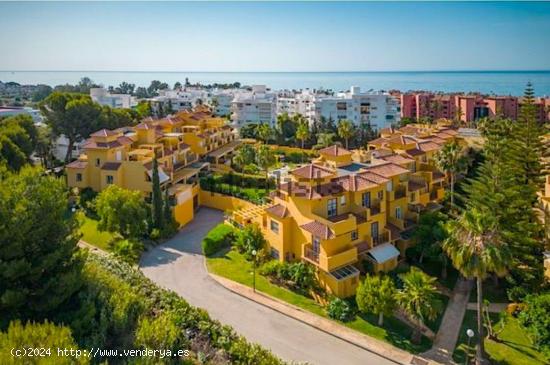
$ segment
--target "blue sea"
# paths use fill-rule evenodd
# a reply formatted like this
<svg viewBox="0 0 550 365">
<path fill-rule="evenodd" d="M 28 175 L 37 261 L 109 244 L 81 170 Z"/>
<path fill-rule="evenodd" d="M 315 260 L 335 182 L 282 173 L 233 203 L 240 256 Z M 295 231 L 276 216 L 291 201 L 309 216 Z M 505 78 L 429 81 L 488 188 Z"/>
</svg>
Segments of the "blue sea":
<svg viewBox="0 0 550 365">
<path fill-rule="evenodd" d="M 152 80 L 159 80 L 173 85 L 177 81 L 183 83 L 187 77 L 191 83 L 199 82 L 203 84 L 239 82 L 244 85 L 264 84 L 273 89 L 317 89 L 322 88 L 337 91 L 348 90 L 350 86 L 360 86 L 363 91 L 371 90 L 375 91 L 397 89 L 402 91 L 417 90 L 425 90 L 447 92 L 477 92 L 501 95 L 522 95 L 527 82 L 532 82 L 537 96 L 550 95 L 550 71 L 470 71 L 374 72 L 133 72 L 63 71 L 0 71 L 0 82 L 12 81 L 24 84 L 47 84 L 53 86 L 66 83 L 75 84 L 83 77 L 89 77 L 96 83 L 106 86 L 115 86 L 124 81 L 136 84 L 138 86 L 148 86 Z"/>
</svg>

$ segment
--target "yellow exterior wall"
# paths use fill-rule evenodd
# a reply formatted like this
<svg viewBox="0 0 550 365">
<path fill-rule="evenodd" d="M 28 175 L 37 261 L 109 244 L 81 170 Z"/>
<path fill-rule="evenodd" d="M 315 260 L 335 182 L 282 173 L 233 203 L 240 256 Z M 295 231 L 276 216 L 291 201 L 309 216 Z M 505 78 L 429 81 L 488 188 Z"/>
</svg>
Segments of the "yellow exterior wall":
<svg viewBox="0 0 550 365">
<path fill-rule="evenodd" d="M 176 221 L 182 226 L 190 222 L 194 218 L 193 199 L 189 199 L 181 204 L 176 205 L 174 208 L 174 216 Z"/>
</svg>

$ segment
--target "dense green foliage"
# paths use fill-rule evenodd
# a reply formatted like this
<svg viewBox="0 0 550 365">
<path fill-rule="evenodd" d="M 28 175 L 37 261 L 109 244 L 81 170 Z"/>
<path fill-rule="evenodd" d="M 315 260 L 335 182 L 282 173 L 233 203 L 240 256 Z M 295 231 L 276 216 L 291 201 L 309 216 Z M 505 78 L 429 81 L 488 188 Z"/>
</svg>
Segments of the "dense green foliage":
<svg viewBox="0 0 550 365">
<path fill-rule="evenodd" d="M 265 203 L 265 198 L 267 194 L 266 190 L 258 188 L 260 186 L 266 186 L 265 178 L 261 177 L 237 175 L 238 174 L 211 174 L 200 179 L 200 185 L 202 190 L 219 193 L 232 196 L 246 200 L 257 204 L 261 204 Z M 272 179 L 268 179 L 268 183 L 270 187 L 274 186 L 274 183 Z"/>
<path fill-rule="evenodd" d="M 61 365 L 88 364 L 89 360 L 78 347 L 71 335 L 71 330 L 63 326 L 58 326 L 47 321 L 43 323 L 35 323 L 29 322 L 24 325 L 19 321 L 12 321 L 9 326 L 6 332 L 0 332 L 0 363 L 4 365 L 26 364 Z M 23 351 L 36 348 L 26 355 L 15 357 L 11 354 L 12 349 Z M 74 356 L 58 356 L 58 349 L 74 350 Z M 79 351 L 80 356 L 76 357 L 76 351 Z"/>
<path fill-rule="evenodd" d="M 396 307 L 396 294 L 397 292 L 393 280 L 387 276 L 384 277 L 376 275 L 367 275 L 362 283 L 360 283 L 357 289 L 356 296 L 356 302 L 359 310 L 365 313 L 371 313 L 379 316 L 378 325 L 382 327 L 384 316 L 392 316 L 393 312 Z"/>
<path fill-rule="evenodd" d="M 254 224 L 247 225 L 236 233 L 236 237 L 234 243 L 234 245 L 240 253 L 243 253 L 249 260 L 253 258 L 253 251 L 259 253 L 262 249 L 266 247 L 267 243 L 258 225 Z"/>
<path fill-rule="evenodd" d="M 133 191 L 122 188 L 116 185 L 110 185 L 100 193 L 95 200 L 96 211 L 99 218 L 98 229 L 113 233 L 117 233 L 126 238 L 137 238 L 143 235 L 147 232 L 147 207 L 139 191 Z"/>
<path fill-rule="evenodd" d="M 9 175 L 0 181 L 0 313 L 0 327 L 12 318 L 29 319 L 39 319 L 55 310 L 75 293 L 81 285 L 80 272 L 82 264 L 81 255 L 77 254 L 76 220 L 72 217 L 68 217 L 68 200 L 65 184 L 60 179 L 44 176 L 39 169 L 25 168 L 17 175 Z"/>
<path fill-rule="evenodd" d="M 228 225 L 222 223 L 213 228 L 205 237 L 202 242 L 202 249 L 205 256 L 210 256 L 222 249 L 222 248 L 230 246 L 234 238 L 235 234 L 235 229 Z"/>
<path fill-rule="evenodd" d="M 38 142 L 38 131 L 34 125 L 32 118 L 27 115 L 18 115 L 0 120 L 0 164 L 4 164 L 12 171 L 17 171 L 30 161 L 30 158 Z"/>
<path fill-rule="evenodd" d="M 164 228 L 163 203 L 162 194 L 160 184 L 159 174 L 158 167 L 158 162 L 155 156 L 153 160 L 152 179 L 152 192 L 151 196 L 152 214 L 152 227 L 161 230 Z"/>
<path fill-rule="evenodd" d="M 313 266 L 303 262 L 292 262 L 294 263 L 283 262 L 276 260 L 271 260 L 263 264 L 260 269 L 260 273 L 265 276 L 269 277 L 271 281 L 302 293 L 309 296 L 311 290 L 316 290 L 319 286 Z"/>
<path fill-rule="evenodd" d="M 550 360 L 550 291 L 539 295 L 528 295 L 525 299 L 525 309 L 520 313 L 519 318 L 521 324 L 525 327 L 532 337 L 534 342 Z"/>
<path fill-rule="evenodd" d="M 331 318 L 343 322 L 347 322 L 353 319 L 354 314 L 350 304 L 346 301 L 340 298 L 335 298 L 331 299 L 326 308 L 327 315 Z"/>
<path fill-rule="evenodd" d="M 238 336 L 231 328 L 211 319 L 205 311 L 191 307 L 188 303 L 173 292 L 158 287 L 148 279 L 138 270 L 111 258 L 90 254 L 85 269 L 85 287 L 79 295 L 80 304 L 75 311 L 63 313 L 63 321 L 70 324 L 78 343 L 87 348 L 93 346 L 107 349 L 154 348 L 163 344 L 169 348 L 178 349 L 190 349 L 195 359 L 199 351 L 208 360 L 216 363 L 247 364 L 282 364 L 271 353 L 256 345 L 251 345 L 243 338 Z"/>
</svg>

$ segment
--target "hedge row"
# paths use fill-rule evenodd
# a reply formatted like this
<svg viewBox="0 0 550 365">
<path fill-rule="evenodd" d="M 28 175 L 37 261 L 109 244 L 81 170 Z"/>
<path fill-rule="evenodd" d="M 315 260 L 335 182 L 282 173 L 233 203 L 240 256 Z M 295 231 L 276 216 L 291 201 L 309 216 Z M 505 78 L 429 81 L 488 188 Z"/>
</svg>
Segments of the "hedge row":
<svg viewBox="0 0 550 365">
<path fill-rule="evenodd" d="M 222 249 L 222 248 L 227 247 L 230 245 L 234 237 L 235 229 L 227 224 L 222 223 L 210 230 L 202 242 L 202 249 L 205 256 L 210 256 Z"/>
<path fill-rule="evenodd" d="M 257 345 L 249 343 L 246 339 L 236 334 L 232 328 L 210 318 L 206 311 L 191 306 L 183 299 L 173 292 L 160 288 L 136 269 L 125 263 L 106 257 L 89 253 L 87 265 L 91 265 L 98 271 L 115 278 L 122 284 L 131 289 L 139 301 L 140 312 L 146 316 L 141 315 L 141 321 L 156 321 L 157 317 L 168 314 L 169 321 L 179 329 L 176 341 L 180 343 L 188 343 L 191 347 L 195 346 L 209 347 L 215 350 L 216 357 L 221 360 L 213 363 L 273 365 L 285 364 L 269 351 Z M 166 321 L 166 316 L 161 320 Z"/>
</svg>

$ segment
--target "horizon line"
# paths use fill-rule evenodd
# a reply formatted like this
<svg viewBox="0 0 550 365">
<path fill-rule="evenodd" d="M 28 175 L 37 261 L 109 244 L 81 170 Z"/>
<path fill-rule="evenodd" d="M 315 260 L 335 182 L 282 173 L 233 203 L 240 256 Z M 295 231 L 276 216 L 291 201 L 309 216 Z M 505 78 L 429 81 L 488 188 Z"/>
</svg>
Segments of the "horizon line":
<svg viewBox="0 0 550 365">
<path fill-rule="evenodd" d="M 189 71 L 191 70 L 175 71 L 149 70 L 0 70 L 0 72 L 68 72 L 75 73 L 92 72 L 97 73 L 101 72 L 110 73 L 232 73 L 236 74 L 253 73 L 404 73 L 408 72 L 413 73 L 451 73 L 484 72 L 550 72 L 550 69 L 466 69 L 464 70 L 342 70 L 308 71 Z"/>
</svg>

